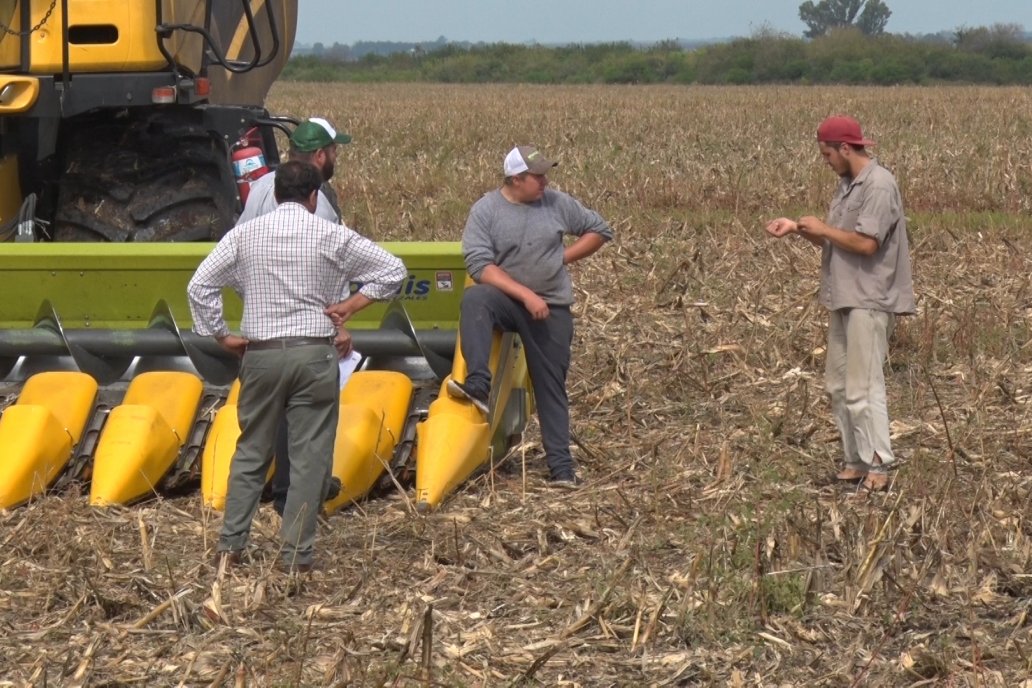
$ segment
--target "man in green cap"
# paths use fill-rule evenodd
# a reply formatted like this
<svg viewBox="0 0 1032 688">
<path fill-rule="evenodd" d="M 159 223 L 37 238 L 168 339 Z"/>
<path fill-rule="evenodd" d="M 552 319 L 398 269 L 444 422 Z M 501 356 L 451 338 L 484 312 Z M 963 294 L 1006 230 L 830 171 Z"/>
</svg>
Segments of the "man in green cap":
<svg viewBox="0 0 1032 688">
<path fill-rule="evenodd" d="M 350 143 L 352 138 L 346 133 L 339 132 L 324 118 L 311 118 L 299 124 L 290 137 L 288 159 L 310 163 L 320 171 L 323 181 L 318 200 L 316 215 L 332 222 L 340 222 L 340 211 L 336 196 L 329 183 L 334 174 L 338 145 Z M 277 206 L 274 194 L 275 170 L 253 182 L 242 213 L 237 221 L 238 225 L 274 210 Z"/>
<path fill-rule="evenodd" d="M 289 160 L 309 163 L 319 170 L 322 180 L 317 200 L 315 215 L 330 222 L 341 224 L 341 214 L 336 195 L 330 184 L 335 171 L 335 163 L 338 145 L 350 143 L 352 138 L 346 133 L 339 132 L 324 118 L 311 118 L 299 124 L 290 137 Z M 284 420 L 278 432 L 275 451 L 275 469 L 271 491 L 274 507 L 279 514 L 283 515 L 289 487 L 289 452 L 288 425 Z M 274 169 L 253 183 L 243 211 L 237 222 L 237 226 L 273 211 L 278 207 L 274 192 L 276 174 Z M 343 329 L 337 343 L 338 352 L 342 357 L 350 354 L 350 334 Z M 342 486 L 336 478 L 331 478 L 327 488 L 326 499 L 336 498 Z"/>
</svg>

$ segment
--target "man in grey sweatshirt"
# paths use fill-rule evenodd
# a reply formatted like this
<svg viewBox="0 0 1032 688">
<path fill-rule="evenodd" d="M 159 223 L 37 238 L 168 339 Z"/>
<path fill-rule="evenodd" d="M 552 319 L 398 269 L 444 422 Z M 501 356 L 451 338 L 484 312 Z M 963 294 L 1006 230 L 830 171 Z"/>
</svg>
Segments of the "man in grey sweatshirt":
<svg viewBox="0 0 1032 688">
<path fill-rule="evenodd" d="M 514 147 L 503 160 L 504 185 L 480 198 L 471 209 L 461 241 L 468 273 L 477 284 L 464 291 L 461 309 L 460 332 L 462 353 L 469 369 L 464 382 L 449 381 L 449 395 L 468 400 L 487 415 L 491 384 L 489 364 L 493 330 L 518 333 L 523 344 L 536 402 L 538 417 L 551 481 L 575 486 L 579 481 L 570 448 L 569 408 L 566 381 L 571 355 L 573 290 L 566 265 L 591 255 L 613 238 L 612 230 L 597 212 L 587 209 L 571 196 L 548 188 L 547 173 L 556 165 L 532 145 Z M 564 243 L 564 235 L 577 237 L 569 246 Z"/>
</svg>

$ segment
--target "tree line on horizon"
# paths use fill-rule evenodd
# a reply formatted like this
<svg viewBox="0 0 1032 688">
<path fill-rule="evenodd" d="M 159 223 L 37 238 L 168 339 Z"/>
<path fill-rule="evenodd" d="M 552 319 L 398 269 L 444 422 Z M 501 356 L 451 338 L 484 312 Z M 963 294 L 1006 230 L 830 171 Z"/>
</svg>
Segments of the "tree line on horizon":
<svg viewBox="0 0 1032 688">
<path fill-rule="evenodd" d="M 949 34 L 920 37 L 884 33 L 868 34 L 856 26 L 833 26 L 815 38 L 801 38 L 764 29 L 749 37 L 688 48 L 673 40 L 643 46 L 625 42 L 547 46 L 535 44 L 456 44 L 440 39 L 434 45 L 386 54 L 368 52 L 358 59 L 327 52 L 292 56 L 282 75 L 284 79 L 321 82 L 340 81 L 353 82 L 398 81 L 459 83 L 616 84 L 753 84 L 776 83 L 821 84 L 834 83 L 887 85 L 953 82 L 1010 85 L 1032 85 L 1032 43 L 1020 25 L 999 25 L 959 29 Z"/>
</svg>

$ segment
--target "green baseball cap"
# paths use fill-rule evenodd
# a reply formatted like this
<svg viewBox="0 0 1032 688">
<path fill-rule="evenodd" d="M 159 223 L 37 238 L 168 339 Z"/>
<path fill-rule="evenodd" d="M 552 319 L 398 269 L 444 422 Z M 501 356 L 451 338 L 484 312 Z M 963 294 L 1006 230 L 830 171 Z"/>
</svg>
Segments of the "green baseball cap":
<svg viewBox="0 0 1032 688">
<path fill-rule="evenodd" d="M 320 118 L 311 118 L 298 125 L 290 137 L 291 143 L 296 150 L 304 152 L 312 152 L 333 144 L 347 144 L 351 142 L 351 136 L 343 132 L 338 133 L 326 119 Z"/>
</svg>

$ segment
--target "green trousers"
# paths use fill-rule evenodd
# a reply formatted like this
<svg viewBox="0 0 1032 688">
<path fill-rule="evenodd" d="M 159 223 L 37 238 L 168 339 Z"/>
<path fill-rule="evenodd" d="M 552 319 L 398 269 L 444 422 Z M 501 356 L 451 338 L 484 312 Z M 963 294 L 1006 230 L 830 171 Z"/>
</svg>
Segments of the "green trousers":
<svg viewBox="0 0 1032 688">
<path fill-rule="evenodd" d="M 285 413 L 289 426 L 290 486 L 283 514 L 281 533 L 281 555 L 286 565 L 308 564 L 312 562 L 317 521 L 332 463 L 339 407 L 338 358 L 332 345 L 328 343 L 246 352 L 240 370 L 241 389 L 238 405 L 238 416 L 241 432 L 232 461 L 223 521 L 218 547 L 219 551 L 238 551 L 244 549 L 270 466 L 278 428 Z"/>
</svg>

